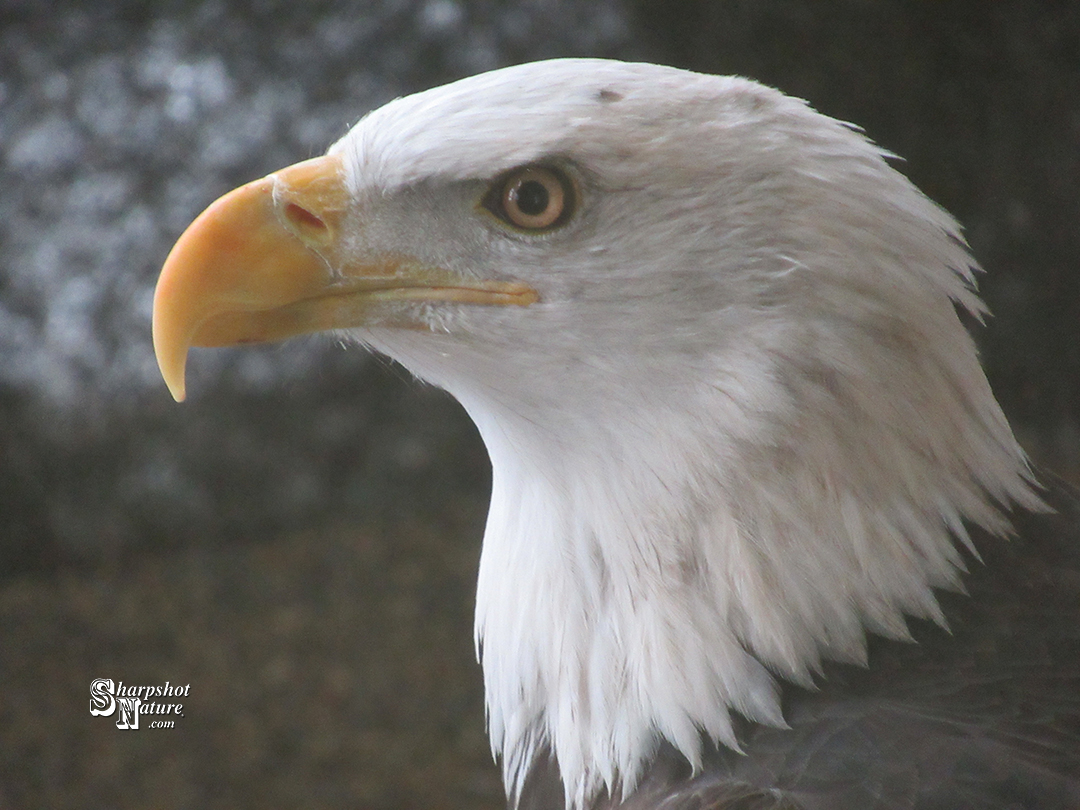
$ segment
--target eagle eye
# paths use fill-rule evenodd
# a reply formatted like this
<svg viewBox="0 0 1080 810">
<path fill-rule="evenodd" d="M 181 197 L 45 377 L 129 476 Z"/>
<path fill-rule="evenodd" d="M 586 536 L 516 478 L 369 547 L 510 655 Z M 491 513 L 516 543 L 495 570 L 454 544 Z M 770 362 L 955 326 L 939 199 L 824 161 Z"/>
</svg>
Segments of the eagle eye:
<svg viewBox="0 0 1080 810">
<path fill-rule="evenodd" d="M 522 230 L 533 232 L 546 232 L 564 224 L 573 210 L 574 187 L 568 177 L 556 169 L 545 166 L 527 166 L 513 170 L 497 179 L 485 197 L 484 204 L 491 212 L 504 221 Z"/>
</svg>

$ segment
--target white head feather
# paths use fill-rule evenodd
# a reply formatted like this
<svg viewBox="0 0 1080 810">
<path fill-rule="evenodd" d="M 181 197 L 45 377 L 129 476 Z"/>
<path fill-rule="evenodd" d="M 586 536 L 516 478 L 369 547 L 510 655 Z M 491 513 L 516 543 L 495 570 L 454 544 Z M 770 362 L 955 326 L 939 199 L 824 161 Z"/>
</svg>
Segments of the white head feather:
<svg viewBox="0 0 1080 810">
<path fill-rule="evenodd" d="M 424 312 L 432 333 L 372 327 L 358 337 L 455 395 L 475 420 L 492 457 L 493 489 L 477 592 L 476 638 L 484 669 L 490 735 L 512 793 L 519 790 L 536 751 L 548 745 L 558 761 L 570 805 L 579 806 L 604 790 L 629 790 L 661 737 L 698 764 L 701 733 L 734 747 L 730 709 L 762 723 L 783 724 L 775 674 L 805 684 L 823 657 L 862 662 L 866 630 L 904 638 L 906 614 L 941 620 L 932 588 L 957 586 L 964 521 L 1006 532 L 999 504 L 1035 505 L 1025 459 L 992 395 L 955 306 L 982 315 L 971 277 L 975 268 L 954 220 L 885 163 L 888 156 L 852 129 L 778 92 L 740 78 L 704 76 L 664 67 L 593 60 L 558 60 L 495 71 L 390 103 L 369 115 L 337 144 L 356 203 L 355 232 L 367 251 L 405 252 L 473 277 L 523 280 L 540 292 L 541 301 L 527 308 L 444 305 Z M 550 235 L 530 236 L 505 229 L 476 205 L 493 178 L 508 168 L 536 161 L 555 162 L 575 177 L 582 195 L 575 217 Z"/>
</svg>

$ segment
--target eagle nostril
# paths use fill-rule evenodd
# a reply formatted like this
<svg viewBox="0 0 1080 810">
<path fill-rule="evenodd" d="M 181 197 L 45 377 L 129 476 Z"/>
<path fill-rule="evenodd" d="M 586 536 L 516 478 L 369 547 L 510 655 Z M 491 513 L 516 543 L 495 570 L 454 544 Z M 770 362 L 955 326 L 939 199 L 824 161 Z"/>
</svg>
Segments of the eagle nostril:
<svg viewBox="0 0 1080 810">
<path fill-rule="evenodd" d="M 291 201 L 284 208 L 285 217 L 301 236 L 313 237 L 320 240 L 324 239 L 328 228 L 325 222 L 319 217 L 305 208 Z"/>
</svg>

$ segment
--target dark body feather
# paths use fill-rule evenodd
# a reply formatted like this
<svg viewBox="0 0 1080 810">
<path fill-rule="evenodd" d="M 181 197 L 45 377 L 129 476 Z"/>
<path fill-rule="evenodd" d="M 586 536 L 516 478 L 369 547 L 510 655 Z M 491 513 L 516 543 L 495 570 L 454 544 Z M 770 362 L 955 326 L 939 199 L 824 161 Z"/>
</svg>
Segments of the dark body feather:
<svg viewBox="0 0 1080 810">
<path fill-rule="evenodd" d="M 685 759 L 666 743 L 659 748 L 637 790 L 621 803 L 605 797 L 592 805 L 593 810 L 916 810 L 1077 810 L 1080 806 L 1080 494 L 1054 479 L 1044 495 L 1054 514 L 1012 514 L 1016 536 L 1005 540 L 978 531 L 972 536 L 983 560 L 969 559 L 964 582 L 969 594 L 938 593 L 950 633 L 927 621 L 909 621 L 915 644 L 872 637 L 867 668 L 827 663 L 816 692 L 785 686 L 785 716 L 792 728 L 783 730 L 743 722 L 739 733 L 744 753 L 711 749 L 702 772 L 693 775 Z M 558 810 L 564 807 L 562 786 L 554 760 L 543 756 L 524 785 L 519 810 Z"/>
</svg>

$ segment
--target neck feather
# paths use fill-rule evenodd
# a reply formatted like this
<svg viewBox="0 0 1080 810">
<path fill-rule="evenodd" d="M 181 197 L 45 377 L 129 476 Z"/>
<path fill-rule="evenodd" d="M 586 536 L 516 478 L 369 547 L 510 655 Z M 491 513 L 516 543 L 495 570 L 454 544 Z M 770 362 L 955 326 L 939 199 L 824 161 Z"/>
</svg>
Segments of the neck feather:
<svg viewBox="0 0 1080 810">
<path fill-rule="evenodd" d="M 811 360 L 801 366 L 764 338 L 756 355 L 717 363 L 709 385 L 645 412 L 604 410 L 592 419 L 548 426 L 461 396 L 486 441 L 493 463 L 493 492 L 478 582 L 476 639 L 484 670 L 491 743 L 503 762 L 508 790 L 516 796 L 537 752 L 551 748 L 564 780 L 568 807 L 581 807 L 603 792 L 629 792 L 662 737 L 698 765 L 702 735 L 736 748 L 730 710 L 762 723 L 783 725 L 776 675 L 807 685 L 822 659 L 865 661 L 865 630 L 905 639 L 905 614 L 943 621 L 932 588 L 957 586 L 963 565 L 956 540 L 970 548 L 965 520 L 1000 534 L 1009 529 L 998 505 L 1014 502 L 1038 509 L 1025 461 L 977 365 L 970 339 L 960 330 L 963 352 L 947 361 L 900 351 L 891 375 L 843 373 Z"/>
</svg>

